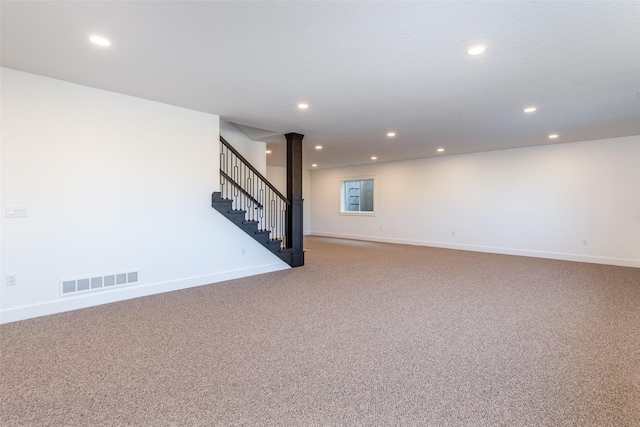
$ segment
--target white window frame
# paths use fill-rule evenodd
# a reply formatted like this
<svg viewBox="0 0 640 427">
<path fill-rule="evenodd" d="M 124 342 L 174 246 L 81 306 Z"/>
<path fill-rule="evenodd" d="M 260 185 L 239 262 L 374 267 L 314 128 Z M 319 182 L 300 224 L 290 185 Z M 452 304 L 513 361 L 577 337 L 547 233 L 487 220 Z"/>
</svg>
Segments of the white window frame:
<svg viewBox="0 0 640 427">
<path fill-rule="evenodd" d="M 368 175 L 364 176 L 355 176 L 341 177 L 340 180 L 340 203 L 339 201 L 340 210 L 339 214 L 347 216 L 376 216 L 377 194 L 377 188 L 376 179 L 375 175 Z M 349 211 L 345 210 L 345 182 L 352 181 L 363 181 L 366 180 L 372 180 L 373 184 L 373 211 Z"/>
</svg>

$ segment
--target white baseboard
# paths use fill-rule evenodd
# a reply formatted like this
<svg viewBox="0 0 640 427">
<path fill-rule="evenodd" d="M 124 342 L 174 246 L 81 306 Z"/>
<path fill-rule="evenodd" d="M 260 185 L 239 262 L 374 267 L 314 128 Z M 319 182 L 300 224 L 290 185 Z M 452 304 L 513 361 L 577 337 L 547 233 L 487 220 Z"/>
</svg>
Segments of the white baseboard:
<svg viewBox="0 0 640 427">
<path fill-rule="evenodd" d="M 73 296 L 64 296 L 49 302 L 0 310 L 0 324 L 13 322 L 63 312 L 146 296 L 205 285 L 245 277 L 291 268 L 284 263 L 274 263 L 238 270 L 228 271 L 214 274 L 187 278 L 172 281 L 112 289 L 102 292 L 89 293 Z"/>
<path fill-rule="evenodd" d="M 570 261 L 601 264 L 640 268 L 640 260 L 624 259 L 604 257 L 598 257 L 574 254 L 548 252 L 531 250 L 470 245 L 458 244 L 453 244 L 442 242 L 414 240 L 408 239 L 384 238 L 373 236 L 354 235 L 338 233 L 322 232 L 312 232 L 311 235 L 316 236 L 339 238 L 387 243 L 391 243 L 433 247 L 451 249 L 500 254 L 523 256 Z"/>
</svg>

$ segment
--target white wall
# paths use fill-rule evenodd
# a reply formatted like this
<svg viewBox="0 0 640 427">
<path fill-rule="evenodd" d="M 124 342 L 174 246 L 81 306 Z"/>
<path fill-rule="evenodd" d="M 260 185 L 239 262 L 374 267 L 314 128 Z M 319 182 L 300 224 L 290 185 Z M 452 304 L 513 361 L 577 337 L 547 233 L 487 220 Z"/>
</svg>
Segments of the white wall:
<svg viewBox="0 0 640 427">
<path fill-rule="evenodd" d="M 303 170 L 303 187 L 302 191 L 303 201 L 303 234 L 307 235 L 311 233 L 311 185 L 310 170 Z M 267 173 L 266 177 L 270 183 L 274 185 L 285 197 L 287 193 L 287 179 L 286 168 L 274 166 L 267 166 Z"/>
<path fill-rule="evenodd" d="M 311 171 L 311 191 L 314 200 L 311 215 L 312 234 L 530 256 L 640 267 L 640 136 L 628 137 L 462 155 L 323 170 Z M 340 215 L 340 182 L 343 178 L 375 175 L 375 216 L 356 216 Z"/>
<path fill-rule="evenodd" d="M 211 206 L 211 193 L 219 187 L 218 116 L 197 112 L 3 68 L 1 72 L 1 152 L 1 206 L 28 206 L 28 218 L 1 218 L 1 251 L 0 323 L 150 294 L 200 285 L 289 267 L 218 213 Z M 71 296 L 60 296 L 60 279 L 99 275 L 131 270 L 139 271 L 139 284 Z M 9 273 L 17 273 L 18 285 L 8 287 L 4 276 Z"/>
</svg>

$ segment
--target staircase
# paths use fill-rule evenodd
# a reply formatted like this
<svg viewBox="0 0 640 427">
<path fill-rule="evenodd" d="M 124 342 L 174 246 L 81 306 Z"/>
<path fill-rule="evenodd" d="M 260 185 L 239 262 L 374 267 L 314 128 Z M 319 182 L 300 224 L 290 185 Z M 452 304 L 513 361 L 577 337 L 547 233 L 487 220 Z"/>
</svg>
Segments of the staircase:
<svg viewBox="0 0 640 427">
<path fill-rule="evenodd" d="M 300 255 L 296 256 L 301 250 L 296 251 L 292 247 L 291 229 L 288 225 L 291 212 L 291 201 L 283 195 L 271 184 L 241 155 L 225 139 L 220 137 L 220 191 L 212 193 L 212 207 L 223 215 L 262 245 L 292 267 L 304 265 L 304 257 L 300 263 Z"/>
</svg>

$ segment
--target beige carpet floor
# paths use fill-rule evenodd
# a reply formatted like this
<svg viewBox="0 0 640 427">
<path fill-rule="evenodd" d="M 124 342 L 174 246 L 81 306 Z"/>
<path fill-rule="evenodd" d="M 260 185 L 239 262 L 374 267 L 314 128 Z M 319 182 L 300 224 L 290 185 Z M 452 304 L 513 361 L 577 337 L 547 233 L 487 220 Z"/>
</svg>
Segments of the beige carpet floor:
<svg viewBox="0 0 640 427">
<path fill-rule="evenodd" d="M 504 426 L 640 426 L 640 269 L 388 244 L 307 237 L 305 267 L 8 324 L 1 325 L 1 426 Z"/>
</svg>

